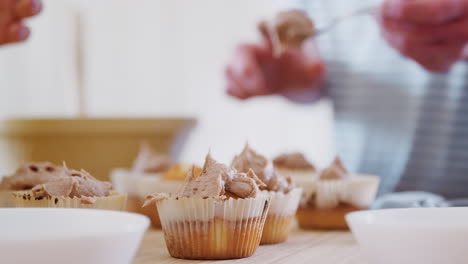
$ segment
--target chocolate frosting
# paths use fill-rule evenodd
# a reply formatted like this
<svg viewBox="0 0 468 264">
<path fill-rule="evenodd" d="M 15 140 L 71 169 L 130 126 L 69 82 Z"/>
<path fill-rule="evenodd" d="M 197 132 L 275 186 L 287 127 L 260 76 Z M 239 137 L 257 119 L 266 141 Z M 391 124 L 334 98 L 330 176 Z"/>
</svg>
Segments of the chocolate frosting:
<svg viewBox="0 0 468 264">
<path fill-rule="evenodd" d="M 265 175 L 265 169 L 268 164 L 267 158 L 261 155 L 256 152 L 247 144 L 246 144 L 243 150 L 240 154 L 235 156 L 231 163 L 232 167 L 241 172 L 248 172 L 249 169 L 252 169 L 255 173 L 262 181 L 266 183 L 270 179 L 266 178 L 270 175 Z"/>
<path fill-rule="evenodd" d="M 167 155 L 155 152 L 148 144 L 141 144 L 140 151 L 138 155 L 133 164 L 133 169 L 135 172 L 146 173 L 160 173 L 165 171 L 169 169 L 172 164 L 171 160 Z"/>
<path fill-rule="evenodd" d="M 205 162 L 201 173 L 197 178 L 193 172 L 193 168 L 188 174 L 182 187 L 178 193 L 177 197 L 205 198 L 225 199 L 229 197 L 238 198 L 247 198 L 256 197 L 259 193 L 259 187 L 263 187 L 264 183 L 257 177 L 253 170 L 248 170 L 247 173 L 241 173 L 236 171 L 236 169 L 228 167 L 227 165 L 219 163 L 208 154 L 205 159 Z M 168 194 L 156 193 L 147 196 L 146 201 L 144 206 L 154 203 L 156 201 L 167 198 Z"/>
<path fill-rule="evenodd" d="M 282 50 L 291 47 L 300 47 L 304 41 L 315 33 L 315 26 L 305 12 L 298 10 L 280 11 L 272 20 L 260 22 L 260 30 L 268 34 L 271 40 L 273 45 L 280 45 Z"/>
<path fill-rule="evenodd" d="M 9 190 L 13 191 L 28 190 L 39 184 L 49 182 L 62 177 L 64 170 L 62 167 L 55 165 L 49 162 L 28 162 L 22 164 L 16 171 L 13 175 L 7 176 L 3 178 L 0 184 L 0 190 Z"/>
<path fill-rule="evenodd" d="M 85 203 L 91 204 L 95 202 L 95 197 L 102 197 L 110 195 L 111 185 L 109 182 L 102 182 L 96 179 L 87 172 L 83 170 L 79 171 L 67 169 L 65 164 L 63 170 L 61 177 L 58 178 L 43 184 L 36 185 L 32 190 L 34 197 L 68 197 L 72 198 L 76 197 L 81 198 L 82 202 Z"/>
<path fill-rule="evenodd" d="M 290 177 L 286 178 L 276 172 L 274 168 L 269 164 L 267 159 L 263 156 L 254 151 L 247 143 L 243 150 L 239 155 L 235 156 L 231 164 L 233 168 L 234 168 L 241 172 L 247 172 L 251 169 L 257 175 L 260 180 L 266 184 L 266 186 L 261 188 L 262 190 L 288 192 L 292 189 L 294 185 Z"/>
<path fill-rule="evenodd" d="M 340 158 L 337 156 L 332 163 L 328 167 L 323 170 L 320 176 L 321 181 L 322 180 L 335 180 L 344 179 L 349 177 L 349 173 L 348 172 L 344 166 Z"/>
<path fill-rule="evenodd" d="M 277 156 L 273 161 L 274 166 L 277 168 L 291 169 L 304 170 L 311 170 L 315 171 L 315 167 L 310 163 L 305 158 L 304 154 L 297 152 L 293 152 L 295 153 L 288 153 Z"/>
</svg>

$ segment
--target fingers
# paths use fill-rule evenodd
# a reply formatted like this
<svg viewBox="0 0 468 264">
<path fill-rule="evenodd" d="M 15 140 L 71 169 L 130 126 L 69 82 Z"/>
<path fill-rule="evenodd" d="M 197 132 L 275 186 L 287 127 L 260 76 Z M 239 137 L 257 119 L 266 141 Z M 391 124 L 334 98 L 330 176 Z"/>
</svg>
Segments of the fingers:
<svg viewBox="0 0 468 264">
<path fill-rule="evenodd" d="M 383 16 L 414 23 L 423 23 L 438 24 L 454 20 L 462 16 L 468 12 L 468 0 L 385 0 L 381 9 Z"/>
<path fill-rule="evenodd" d="M 30 33 L 29 29 L 20 23 L 12 23 L 14 24 L 7 25 L 6 28 L 5 33 L 2 38 L 1 34 L 0 37 L 0 44 L 4 44 L 11 43 L 20 42 L 25 40 L 29 37 Z"/>
<path fill-rule="evenodd" d="M 464 48 L 464 42 L 452 41 L 428 43 L 409 43 L 404 41 L 404 38 L 399 38 L 399 35 L 392 34 L 384 31 L 383 34 L 384 38 L 389 42 L 391 46 L 400 51 L 404 55 L 412 59 L 428 70 L 436 72 L 445 72 L 458 60 L 459 60 Z"/>
<path fill-rule="evenodd" d="M 42 4 L 41 0 L 18 0 L 14 9 L 14 13 L 17 18 L 24 18 L 31 17 L 39 13 L 42 9 Z"/>
<path fill-rule="evenodd" d="M 393 34 L 398 35 L 402 38 L 409 44 L 412 43 L 428 43 L 449 40 L 453 40 L 464 41 L 468 40 L 468 12 L 467 15 L 457 20 L 438 25 L 426 25 L 411 23 L 391 18 L 383 17 L 378 18 L 379 22 L 384 29 Z"/>
<path fill-rule="evenodd" d="M 263 73 L 259 64 L 258 57 L 262 57 L 263 50 L 260 46 L 252 45 L 240 45 L 236 51 L 232 62 L 226 69 L 225 73 L 228 84 L 227 93 L 241 99 L 245 99 L 254 96 L 270 94 L 270 92 L 266 87 L 263 78 Z"/>
</svg>

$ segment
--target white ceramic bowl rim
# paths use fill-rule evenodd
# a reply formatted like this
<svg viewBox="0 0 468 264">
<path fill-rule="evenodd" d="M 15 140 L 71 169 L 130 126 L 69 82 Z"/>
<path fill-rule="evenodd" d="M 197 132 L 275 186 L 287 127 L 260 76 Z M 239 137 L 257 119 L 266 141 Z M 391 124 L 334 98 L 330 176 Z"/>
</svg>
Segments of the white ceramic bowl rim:
<svg viewBox="0 0 468 264">
<path fill-rule="evenodd" d="M 435 228 L 442 229 L 468 229 L 468 207 L 453 207 L 449 208 L 411 208 L 391 209 L 373 210 L 361 211 L 350 213 L 346 216 L 348 223 L 356 223 L 368 225 L 373 225 L 381 227 L 403 228 L 420 229 Z"/>
<path fill-rule="evenodd" d="M 132 213 L 107 210 L 87 209 L 51 208 L 0 208 L 0 240 L 10 241 L 15 240 L 19 241 L 24 239 L 31 240 L 54 240 L 80 238 L 88 237 L 89 238 L 105 236 L 116 236 L 128 233 L 136 232 L 149 226 L 149 218 L 143 215 Z M 5 226 L 4 222 L 8 221 L 8 217 L 14 218 L 25 217 L 17 225 L 9 226 Z M 44 221 L 44 219 L 48 220 L 53 219 L 71 219 L 78 221 L 74 223 L 55 223 L 52 221 Z M 38 228 L 44 223 L 48 225 L 49 229 L 44 226 L 42 227 L 48 231 L 38 231 L 35 235 L 30 232 L 32 228 Z M 50 226 L 62 226 L 56 230 L 50 230 Z M 8 228 L 10 232 L 4 232 Z M 87 222 L 81 223 L 82 220 Z M 25 224 L 29 226 L 24 227 Z"/>
</svg>

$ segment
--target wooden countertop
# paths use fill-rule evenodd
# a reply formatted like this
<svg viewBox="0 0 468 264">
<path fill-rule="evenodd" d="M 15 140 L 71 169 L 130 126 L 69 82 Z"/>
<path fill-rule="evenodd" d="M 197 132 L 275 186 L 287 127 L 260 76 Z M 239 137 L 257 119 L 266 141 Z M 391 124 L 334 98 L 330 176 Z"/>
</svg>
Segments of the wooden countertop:
<svg viewBox="0 0 468 264">
<path fill-rule="evenodd" d="M 298 263 L 337 264 L 366 264 L 350 232 L 326 232 L 304 231 L 294 228 L 288 241 L 282 244 L 266 246 L 260 246 L 254 255 L 248 258 L 233 260 L 222 261 L 222 263 L 285 263 Z M 162 232 L 160 230 L 150 229 L 147 233 L 133 264 L 174 263 L 211 263 L 215 261 L 196 261 L 176 259 L 171 257 L 168 253 L 165 244 Z"/>
</svg>

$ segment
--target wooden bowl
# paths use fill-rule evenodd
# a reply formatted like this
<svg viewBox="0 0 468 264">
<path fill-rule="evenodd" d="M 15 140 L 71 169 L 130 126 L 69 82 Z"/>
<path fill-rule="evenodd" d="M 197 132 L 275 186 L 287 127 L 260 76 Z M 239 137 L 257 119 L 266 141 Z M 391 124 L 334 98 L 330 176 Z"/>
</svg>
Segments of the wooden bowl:
<svg viewBox="0 0 468 264">
<path fill-rule="evenodd" d="M 13 119 L 0 122 L 0 157 L 2 157 L 0 165 L 3 170 L 11 172 L 23 161 L 49 161 L 59 164 L 65 161 L 70 168 L 78 169 L 83 168 L 99 179 L 108 180 L 111 169 L 121 167 L 130 167 L 138 152 L 141 142 L 148 142 L 155 150 L 165 153 L 170 153 L 173 158 L 177 158 L 187 138 L 189 130 L 196 124 L 195 119 L 186 118 L 78 118 L 76 119 Z"/>
</svg>

